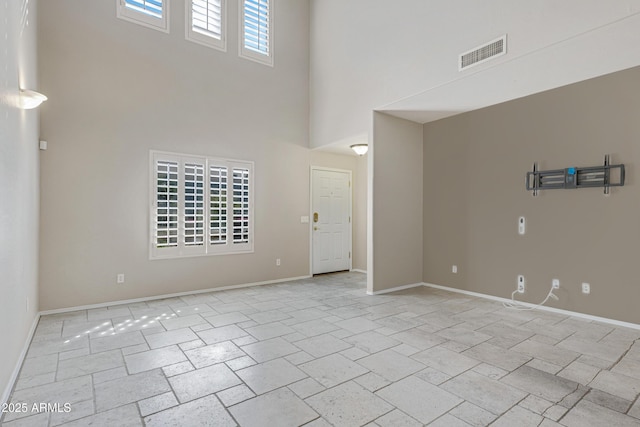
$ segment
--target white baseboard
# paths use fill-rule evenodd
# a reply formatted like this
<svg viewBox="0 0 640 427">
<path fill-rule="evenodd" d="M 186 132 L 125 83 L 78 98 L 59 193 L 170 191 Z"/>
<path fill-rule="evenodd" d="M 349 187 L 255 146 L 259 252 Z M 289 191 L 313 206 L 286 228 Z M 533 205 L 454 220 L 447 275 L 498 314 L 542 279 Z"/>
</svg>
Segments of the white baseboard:
<svg viewBox="0 0 640 427">
<path fill-rule="evenodd" d="M 13 372 L 10 378 L 2 395 L 0 402 L 0 406 L 4 406 L 4 404 L 9 402 L 10 396 L 21 369 L 39 321 L 40 317 L 40 313 L 36 313 L 35 317 L 22 350 L 14 368 Z"/>
<path fill-rule="evenodd" d="M 199 294 L 236 289 L 274 284 L 299 280 L 307 279 L 313 276 L 306 275 L 308 276 L 303 276 L 271 280 L 244 284 L 234 285 L 198 290 L 189 291 L 146 297 L 124 300 L 120 300 L 102 303 L 43 311 L 38 314 L 42 315 L 46 315 L 64 313 L 81 310 L 89 309 L 102 308 L 110 306 L 127 304 L 150 301 L 168 298 L 179 297 L 188 295 Z"/>
<path fill-rule="evenodd" d="M 631 323 L 608 318 L 601 317 L 552 307 L 542 306 L 525 302 L 518 302 L 524 306 L 533 308 L 534 307 L 540 310 L 594 321 L 619 326 L 640 330 L 640 324 Z M 501 302 L 512 302 L 510 298 L 505 298 L 469 291 L 443 286 L 427 283 L 423 283 L 424 286 L 428 287 L 462 294 Z"/>
<path fill-rule="evenodd" d="M 423 283 L 417 283 L 413 284 L 405 285 L 383 290 L 371 292 L 367 291 L 367 295 L 379 295 L 394 292 L 412 288 L 422 286 L 425 284 Z"/>
<path fill-rule="evenodd" d="M 356 272 L 360 273 L 367 274 L 367 271 L 366 270 L 356 269 L 352 269 L 351 272 Z"/>
</svg>

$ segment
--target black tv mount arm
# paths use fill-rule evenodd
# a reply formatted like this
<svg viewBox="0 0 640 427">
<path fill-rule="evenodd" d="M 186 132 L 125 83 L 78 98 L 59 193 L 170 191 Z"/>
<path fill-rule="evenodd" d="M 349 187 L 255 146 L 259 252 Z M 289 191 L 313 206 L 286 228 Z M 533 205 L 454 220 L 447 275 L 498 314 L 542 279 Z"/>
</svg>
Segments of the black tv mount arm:
<svg viewBox="0 0 640 427">
<path fill-rule="evenodd" d="M 533 166 L 533 171 L 527 172 L 526 179 L 526 190 L 533 191 L 533 195 L 537 196 L 539 190 L 556 189 L 571 189 L 591 187 L 604 187 L 604 194 L 609 194 L 611 187 L 624 186 L 625 178 L 625 169 L 624 164 L 610 165 L 610 156 L 607 154 L 604 159 L 604 166 L 582 167 L 570 167 L 562 169 L 539 171 L 536 162 Z"/>
</svg>

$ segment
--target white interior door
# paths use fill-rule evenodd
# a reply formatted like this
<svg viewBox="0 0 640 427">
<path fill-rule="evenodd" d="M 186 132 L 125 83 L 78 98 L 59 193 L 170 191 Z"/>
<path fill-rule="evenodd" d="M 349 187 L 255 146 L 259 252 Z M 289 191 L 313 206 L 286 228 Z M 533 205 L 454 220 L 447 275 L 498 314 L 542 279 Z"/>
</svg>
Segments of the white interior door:
<svg viewBox="0 0 640 427">
<path fill-rule="evenodd" d="M 312 270 L 313 274 L 317 274 L 347 270 L 350 270 L 351 244 L 351 209 L 350 172 L 313 169 L 312 174 Z"/>
</svg>

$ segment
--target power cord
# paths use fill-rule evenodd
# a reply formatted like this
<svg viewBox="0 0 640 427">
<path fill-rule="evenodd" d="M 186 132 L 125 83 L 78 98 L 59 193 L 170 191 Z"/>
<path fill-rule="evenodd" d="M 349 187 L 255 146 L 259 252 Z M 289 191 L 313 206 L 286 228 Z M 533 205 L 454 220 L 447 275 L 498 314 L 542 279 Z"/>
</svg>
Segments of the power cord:
<svg viewBox="0 0 640 427">
<path fill-rule="evenodd" d="M 511 302 L 503 302 L 503 306 L 510 309 L 527 311 L 528 310 L 533 310 L 538 308 L 542 306 L 551 298 L 555 299 L 556 301 L 560 299 L 553 292 L 553 283 L 551 288 L 545 299 L 540 303 L 533 306 L 529 306 L 525 305 L 521 302 L 515 300 L 515 294 L 519 292 L 516 289 L 511 295 Z"/>
</svg>

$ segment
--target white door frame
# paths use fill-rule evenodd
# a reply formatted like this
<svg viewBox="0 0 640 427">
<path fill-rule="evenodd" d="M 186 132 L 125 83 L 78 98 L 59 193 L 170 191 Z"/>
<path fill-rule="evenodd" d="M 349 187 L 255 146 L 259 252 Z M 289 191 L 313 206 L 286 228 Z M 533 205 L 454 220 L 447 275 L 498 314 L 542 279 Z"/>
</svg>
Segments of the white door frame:
<svg viewBox="0 0 640 427">
<path fill-rule="evenodd" d="M 310 191 L 309 208 L 309 221 L 310 251 L 309 276 L 313 276 L 313 172 L 317 170 L 335 172 L 347 173 L 349 177 L 349 217 L 350 219 L 348 227 L 349 245 L 349 271 L 353 271 L 353 217 L 352 213 L 353 209 L 353 197 L 352 193 L 353 189 L 353 181 L 352 177 L 353 173 L 351 170 L 340 169 L 327 167 L 317 166 L 310 166 L 310 176 L 309 187 Z"/>
</svg>

